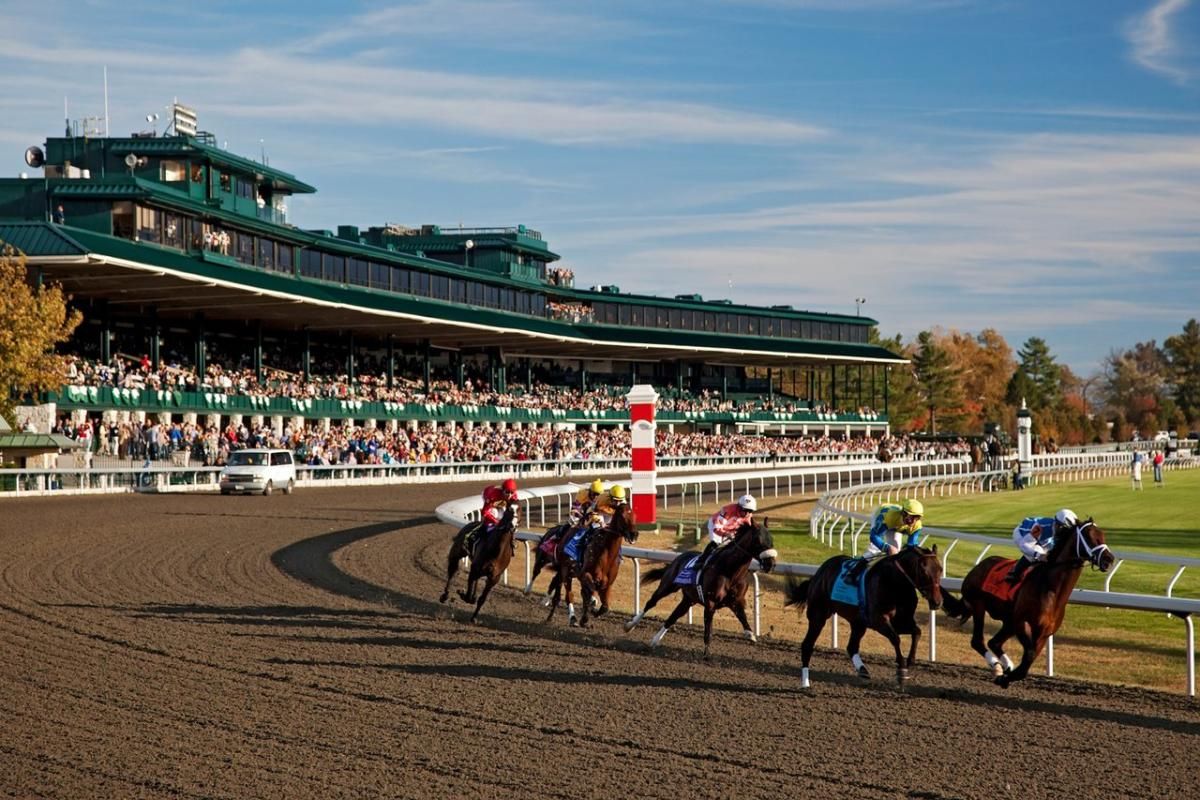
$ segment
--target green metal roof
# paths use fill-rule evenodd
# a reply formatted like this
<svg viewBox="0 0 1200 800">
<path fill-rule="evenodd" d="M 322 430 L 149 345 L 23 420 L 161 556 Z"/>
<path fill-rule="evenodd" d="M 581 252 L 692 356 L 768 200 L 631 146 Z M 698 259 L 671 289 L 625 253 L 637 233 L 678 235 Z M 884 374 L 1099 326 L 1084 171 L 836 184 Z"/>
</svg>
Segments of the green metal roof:
<svg viewBox="0 0 1200 800">
<path fill-rule="evenodd" d="M 0 434 L 0 450 L 27 449 L 76 449 L 82 446 L 78 442 L 60 434 L 18 433 Z"/>
<path fill-rule="evenodd" d="M 228 166 L 240 171 L 250 173 L 271 181 L 275 188 L 298 193 L 315 193 L 315 187 L 301 181 L 291 174 L 229 152 L 213 145 L 206 144 L 195 138 L 184 136 L 110 139 L 110 150 L 114 153 L 133 153 L 137 155 L 169 155 L 176 154 L 187 155 L 199 153 L 213 163 Z"/>
<path fill-rule="evenodd" d="M 0 241 L 11 245 L 27 255 L 48 256 L 86 255 L 87 250 L 59 227 L 47 222 L 0 222 Z"/>
</svg>

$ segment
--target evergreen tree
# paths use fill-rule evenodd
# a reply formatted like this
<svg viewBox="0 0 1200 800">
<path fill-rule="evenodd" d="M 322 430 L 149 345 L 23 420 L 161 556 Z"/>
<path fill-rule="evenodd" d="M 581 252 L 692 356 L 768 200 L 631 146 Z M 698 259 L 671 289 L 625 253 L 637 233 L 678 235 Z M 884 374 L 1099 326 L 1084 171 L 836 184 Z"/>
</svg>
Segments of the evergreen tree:
<svg viewBox="0 0 1200 800">
<path fill-rule="evenodd" d="M 1030 409 L 1036 411 L 1057 406 L 1062 396 L 1062 368 L 1055 361 L 1045 341 L 1037 337 L 1030 337 L 1018 352 L 1019 365 L 1009 384 L 1007 395 L 1009 403 L 1018 407 L 1024 399 Z"/>
<path fill-rule="evenodd" d="M 963 407 L 961 373 L 953 365 L 949 353 L 937 343 L 930 331 L 922 331 L 917 338 L 917 350 L 912 360 L 917 389 L 924 409 L 928 412 L 928 431 L 932 434 L 936 433 L 939 411 L 945 414 L 944 423 L 963 417 Z"/>
<path fill-rule="evenodd" d="M 1169 365 L 1169 372 L 1175 403 L 1179 411 L 1186 419 L 1190 426 L 1200 422 L 1200 325 L 1194 317 L 1184 325 L 1182 333 L 1167 338 L 1164 345 Z"/>
</svg>

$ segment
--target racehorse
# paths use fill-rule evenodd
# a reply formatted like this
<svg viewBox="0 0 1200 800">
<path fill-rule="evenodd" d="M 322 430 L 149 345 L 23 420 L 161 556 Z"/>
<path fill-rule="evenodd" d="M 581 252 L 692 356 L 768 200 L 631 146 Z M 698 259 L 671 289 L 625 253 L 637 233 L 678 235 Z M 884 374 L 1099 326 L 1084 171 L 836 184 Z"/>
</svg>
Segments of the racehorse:
<svg viewBox="0 0 1200 800">
<path fill-rule="evenodd" d="M 762 524 L 743 523 L 734 534 L 732 541 L 713 552 L 703 569 L 698 584 L 694 580 L 678 585 L 676 578 L 697 554 L 693 552 L 681 553 L 671 564 L 648 571 L 642 578 L 643 583 L 658 579 L 659 585 L 642 610 L 624 624 L 625 630 L 630 632 L 660 600 L 682 589 L 682 599 L 650 641 L 651 647 L 657 647 L 670 628 L 694 605 L 702 604 L 704 608 L 704 658 L 709 660 L 713 616 L 718 608 L 729 608 L 742 625 L 745 637 L 755 643 L 757 639 L 746 616 L 745 599 L 748 583 L 747 577 L 752 560 L 758 559 L 763 572 L 769 572 L 773 569 L 777 556 L 768 526 L 768 521 L 765 517 Z"/>
<path fill-rule="evenodd" d="M 1013 560 L 995 556 L 983 560 L 972 569 L 963 580 L 962 593 L 967 609 L 965 616 L 973 616 L 974 625 L 971 646 L 981 654 L 992 669 L 997 684 L 1003 687 L 1026 677 L 1032 663 L 1041 652 L 1048 638 L 1058 630 L 1064 618 L 1067 603 L 1086 562 L 1105 573 L 1116 559 L 1105 543 L 1105 534 L 1090 518 L 1077 524 L 1070 535 L 1056 537 L 1045 562 L 1032 565 L 1014 591 L 1003 583 L 1002 575 L 1006 575 L 1013 565 Z M 1015 668 L 1002 648 L 1003 643 L 1015 635 L 1023 648 L 1022 660 Z M 983 631 L 985 613 L 1002 623 L 1000 630 L 984 646 Z"/>
<path fill-rule="evenodd" d="M 514 520 L 518 504 L 511 503 L 496 528 L 489 533 L 481 533 L 474 545 L 473 552 L 469 552 L 465 544 L 466 534 L 475 526 L 483 523 L 472 523 L 464 526 L 454 538 L 447 559 L 447 577 L 444 590 L 440 597 L 442 604 L 447 601 L 451 584 L 459 568 L 459 561 L 466 556 L 471 559 L 467 582 L 467 591 L 459 591 L 459 595 L 466 603 L 475 603 L 475 609 L 470 621 L 476 622 L 479 611 L 494 586 L 498 582 L 510 563 L 513 553 L 513 542 L 516 526 Z M 477 583 L 482 578 L 486 579 L 483 591 L 476 596 Z"/>
<path fill-rule="evenodd" d="M 534 552 L 534 562 L 529 579 L 524 590 L 524 594 L 528 595 L 532 592 L 533 583 L 542 570 L 555 562 L 555 558 L 547 554 L 543 548 L 549 539 L 554 538 L 556 543 L 554 552 L 556 556 L 559 549 L 565 544 L 573 526 L 573 522 L 567 521 L 559 524 L 547 530 L 539 540 Z M 554 592 L 558 585 L 557 572 L 546 593 L 546 604 L 549 605 Z"/>
<path fill-rule="evenodd" d="M 862 585 L 867 597 L 865 614 L 861 605 L 833 600 L 832 594 L 848 556 L 838 555 L 826 560 L 810 580 L 788 582 L 785 605 L 796 605 L 801 612 L 807 608 L 808 629 L 801 646 L 802 664 L 802 688 L 809 688 L 809 667 L 816 640 L 830 617 L 836 613 L 849 622 L 852 629 L 846 650 L 860 678 L 869 678 L 869 673 L 859 654 L 859 644 L 868 629 L 879 631 L 891 642 L 895 650 L 898 682 L 901 687 L 908 679 L 908 670 L 915 662 L 915 654 L 922 632 L 915 619 L 919 592 L 935 611 L 946 602 L 949 610 L 959 611 L 962 603 L 941 588 L 942 568 L 935 545 L 932 549 L 906 547 L 897 554 L 880 558 L 869 570 Z M 907 657 L 901 656 L 900 634 L 912 635 L 911 644 Z"/>
<path fill-rule="evenodd" d="M 611 524 L 592 533 L 578 565 L 565 554 L 565 543 L 560 543 L 555 552 L 557 573 L 552 581 L 550 589 L 553 595 L 546 622 L 551 620 L 561 600 L 562 588 L 565 582 L 569 624 L 586 627 L 592 608 L 592 597 L 598 595 L 601 605 L 594 616 L 601 616 L 609 611 L 609 596 L 619 570 L 621 541 L 634 543 L 638 535 L 633 511 L 631 505 L 623 504 L 615 510 Z M 583 615 L 576 621 L 573 599 L 572 578 L 579 578 L 583 603 Z"/>
</svg>

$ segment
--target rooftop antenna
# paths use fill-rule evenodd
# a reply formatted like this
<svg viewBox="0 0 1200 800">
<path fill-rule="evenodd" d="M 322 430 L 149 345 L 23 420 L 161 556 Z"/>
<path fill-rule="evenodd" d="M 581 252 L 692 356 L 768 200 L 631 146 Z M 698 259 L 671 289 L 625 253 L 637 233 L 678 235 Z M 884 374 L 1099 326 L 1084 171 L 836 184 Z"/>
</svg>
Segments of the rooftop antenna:
<svg viewBox="0 0 1200 800">
<path fill-rule="evenodd" d="M 156 124 L 159 117 L 158 113 L 151 113 L 146 115 L 146 121 L 152 125 L 152 135 L 157 137 L 157 126 Z"/>
<path fill-rule="evenodd" d="M 65 131 L 65 137 L 71 137 L 71 129 L 68 106 L 68 100 L 66 96 L 64 96 L 64 109 Z"/>
<path fill-rule="evenodd" d="M 103 69 L 104 99 L 104 134 L 107 138 L 110 134 L 109 119 L 110 121 L 109 112 L 108 85 L 107 76 L 107 66 L 105 65 Z"/>
</svg>

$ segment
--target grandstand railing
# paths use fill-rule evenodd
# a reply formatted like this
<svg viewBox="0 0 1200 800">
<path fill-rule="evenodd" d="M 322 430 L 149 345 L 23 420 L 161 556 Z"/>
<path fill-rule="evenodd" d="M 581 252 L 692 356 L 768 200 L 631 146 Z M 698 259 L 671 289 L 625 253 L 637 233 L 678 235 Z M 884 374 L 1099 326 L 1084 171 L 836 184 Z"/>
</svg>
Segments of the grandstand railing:
<svg viewBox="0 0 1200 800">
<path fill-rule="evenodd" d="M 232 414 L 337 419 L 368 419 L 424 422 L 455 421 L 537 424 L 569 423 L 576 424 L 616 424 L 629 422 L 628 410 L 600 409 L 556 409 L 434 403 L 407 403 L 319 398 L 273 397 L 249 394 L 230 394 L 217 391 L 184 391 L 67 385 L 56 393 L 47 393 L 45 399 L 64 409 L 113 410 L 135 410 L 156 413 Z M 887 425 L 887 416 L 879 413 L 843 413 L 803 411 L 661 411 L 655 414 L 659 422 L 672 423 L 761 424 L 842 425 L 881 427 Z"/>
<path fill-rule="evenodd" d="M 832 545 L 835 530 L 823 528 L 822 518 L 836 513 L 843 524 L 855 525 L 859 531 L 870 522 L 866 514 L 832 505 L 832 497 L 857 497 L 856 508 L 864 508 L 868 490 L 880 490 L 871 496 L 889 499 L 901 489 L 908 493 L 966 493 L 966 487 L 1000 480 L 1009 472 L 971 473 L 962 461 L 952 459 L 896 465 L 909 472 L 902 479 L 867 483 L 885 474 L 889 464 L 860 465 L 829 469 L 819 476 L 813 467 L 806 477 L 810 486 L 844 481 L 847 485 L 827 491 L 819 501 L 811 524 L 815 535 Z M 1170 596 L 1177 574 L 1164 596 L 1113 592 L 1075 589 L 1069 600 L 1071 604 L 1167 613 L 1184 620 L 1186 640 L 1186 692 L 1195 697 L 1195 633 L 1192 615 L 1200 614 L 1200 600 Z M 797 470 L 762 470 L 753 472 L 660 478 L 674 486 L 693 484 L 710 485 L 723 496 L 725 485 L 731 483 L 757 487 L 760 495 L 789 493 L 801 479 Z M 525 519 L 530 521 L 536 506 L 540 525 L 556 525 L 565 520 L 576 486 L 564 485 L 521 490 L 520 497 Z M 634 609 L 641 609 L 641 562 L 671 563 L 680 554 L 675 551 L 623 547 L 621 552 L 632 562 Z M 1053 471 L 1071 472 L 1079 480 L 1103 477 L 1119 467 L 1115 464 L 1101 463 L 1092 465 L 1078 463 L 1057 467 L 1052 465 L 1035 468 L 1033 479 L 1046 482 L 1063 477 Z M 435 512 L 444 523 L 458 527 L 479 519 L 480 501 L 474 496 L 442 503 Z M 762 589 L 758 563 L 752 563 L 753 596 L 753 625 L 756 635 L 762 634 Z M 517 535 L 525 549 L 525 589 L 529 591 L 533 560 L 532 546 L 541 539 L 542 531 L 520 530 Z M 777 562 L 772 574 L 812 577 L 820 565 Z M 1200 560 L 1122 553 L 1118 558 L 1160 561 L 1186 566 L 1200 564 Z M 936 611 L 929 611 L 928 645 L 930 661 L 937 661 Z M 956 536 L 961 539 L 985 539 L 994 546 L 1006 541 L 932 528 L 932 534 Z M 1052 637 L 1045 648 L 1047 675 L 1054 675 L 1054 643 Z M 1172 470 L 1200 466 L 1200 459 L 1180 459 L 1171 464 Z M 831 647 L 839 648 L 839 626 L 836 614 L 831 625 Z M 953 591 L 961 591 L 962 579 L 946 577 L 941 585 Z M 1123 453 L 1120 468 L 1127 469 L 1126 457 Z M 953 545 L 942 554 L 944 563 Z"/>
<path fill-rule="evenodd" d="M 353 465 L 297 465 L 297 487 L 483 480 L 511 476 L 522 479 L 629 472 L 629 458 L 410 463 Z M 89 467 L 85 462 L 72 466 L 43 469 L 0 469 L 0 497 L 15 496 L 82 494 L 134 491 L 210 491 L 216 489 L 221 467 L 151 462 L 149 466 Z M 784 465 L 796 467 L 817 464 L 853 465 L 874 463 L 874 455 L 869 453 L 831 453 L 826 452 L 782 455 L 746 455 L 663 457 L 657 462 L 663 472 L 685 472 L 723 468 L 749 468 Z M 897 464 L 902 471 L 888 474 L 903 475 L 903 464 Z"/>
</svg>

